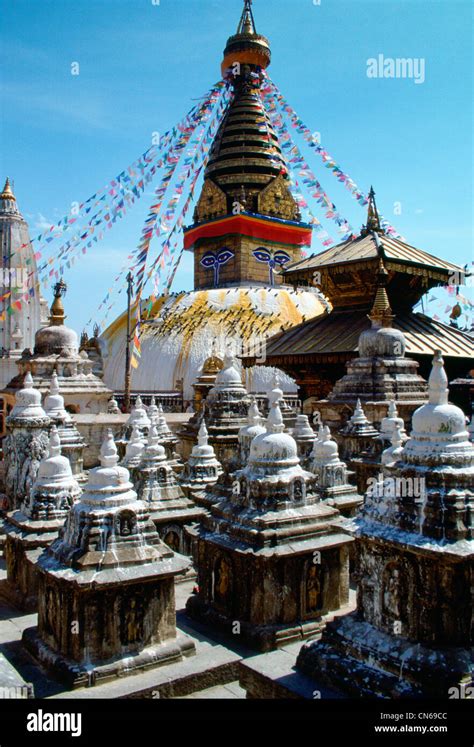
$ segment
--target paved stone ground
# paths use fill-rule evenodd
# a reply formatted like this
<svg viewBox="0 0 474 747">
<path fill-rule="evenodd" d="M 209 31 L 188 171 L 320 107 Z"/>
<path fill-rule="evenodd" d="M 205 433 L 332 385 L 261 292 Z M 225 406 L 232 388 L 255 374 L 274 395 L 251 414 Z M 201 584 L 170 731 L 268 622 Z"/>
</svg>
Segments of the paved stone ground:
<svg viewBox="0 0 474 747">
<path fill-rule="evenodd" d="M 89 688 L 68 691 L 39 666 L 21 644 L 23 629 L 37 625 L 37 614 L 22 614 L 0 598 L 0 651 L 26 682 L 33 684 L 36 698 L 121 698 L 134 697 L 157 698 L 198 698 L 209 699 L 220 698 L 231 699 L 246 698 L 246 692 L 239 684 L 239 662 L 243 661 L 254 677 L 276 680 L 278 690 L 280 684 L 293 690 L 296 697 L 310 697 L 315 684 L 292 669 L 302 642 L 291 644 L 277 651 L 258 655 L 252 650 L 240 644 L 238 638 L 219 631 L 212 631 L 196 622 L 189 620 L 185 614 L 185 604 L 196 581 L 187 581 L 176 585 L 177 626 L 179 630 L 192 638 L 196 646 L 196 655 L 179 662 Z M 0 585 L 6 577 L 5 562 L 0 556 Z M 353 592 L 350 607 L 344 609 L 344 613 L 354 606 L 355 596 Z"/>
</svg>

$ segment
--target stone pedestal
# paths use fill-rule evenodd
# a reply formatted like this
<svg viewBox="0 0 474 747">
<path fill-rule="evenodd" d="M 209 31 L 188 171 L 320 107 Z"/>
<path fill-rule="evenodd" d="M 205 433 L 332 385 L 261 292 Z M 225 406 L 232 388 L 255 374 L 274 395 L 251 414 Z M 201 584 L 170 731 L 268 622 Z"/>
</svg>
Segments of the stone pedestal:
<svg viewBox="0 0 474 747">
<path fill-rule="evenodd" d="M 315 476 L 303 470 L 298 459 L 296 442 L 289 434 L 283 433 L 284 425 L 277 398 L 273 398 L 266 431 L 253 439 L 248 466 L 235 473 L 235 482 L 230 495 L 213 504 L 199 526 L 189 530 L 194 538 L 194 553 L 199 592 L 188 600 L 187 609 L 189 615 L 237 634 L 248 644 L 260 650 L 268 650 L 292 640 L 313 635 L 320 629 L 322 616 L 329 610 L 337 609 L 348 600 L 348 548 L 352 540 L 343 530 L 338 510 L 320 501 L 315 492 Z"/>
<path fill-rule="evenodd" d="M 399 697 L 403 696 L 448 698 L 474 683 L 473 615 L 474 605 L 472 574 L 474 559 L 474 446 L 469 442 L 463 411 L 447 402 L 447 380 L 440 355 L 436 353 L 429 383 L 429 402 L 414 413 L 412 435 L 397 455 L 389 450 L 383 477 L 367 494 L 363 510 L 355 522 L 358 548 L 358 589 L 357 612 L 329 624 L 320 641 L 304 646 L 296 662 L 301 671 L 355 696 Z"/>
<path fill-rule="evenodd" d="M 102 447 L 100 467 L 91 471 L 84 495 L 71 509 L 60 537 L 43 554 L 38 561 L 39 578 L 39 600 L 38 627 L 27 629 L 23 635 L 23 643 L 42 664 L 71 687 L 90 686 L 102 681 L 178 660 L 194 653 L 194 644 L 184 636 L 176 636 L 174 592 L 174 577 L 187 569 L 190 561 L 175 553 L 160 540 L 145 504 L 136 497 L 126 469 L 119 467 L 116 447 L 111 434 Z"/>
</svg>

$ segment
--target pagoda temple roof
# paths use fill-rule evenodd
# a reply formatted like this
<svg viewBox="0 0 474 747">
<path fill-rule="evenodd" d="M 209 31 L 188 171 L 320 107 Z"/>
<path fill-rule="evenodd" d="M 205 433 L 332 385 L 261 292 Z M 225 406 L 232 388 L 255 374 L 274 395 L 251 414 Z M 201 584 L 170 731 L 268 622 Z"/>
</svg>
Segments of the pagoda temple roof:
<svg viewBox="0 0 474 747">
<path fill-rule="evenodd" d="M 370 232 L 357 238 L 345 241 L 333 247 L 287 266 L 284 273 L 288 281 L 292 282 L 294 276 L 308 274 L 319 268 L 352 263 L 381 258 L 385 260 L 432 270 L 448 276 L 454 273 L 461 273 L 461 278 L 464 274 L 464 270 L 456 264 L 440 259 L 401 240 L 393 238 L 387 235 Z"/>
<path fill-rule="evenodd" d="M 317 360 L 323 361 L 335 356 L 341 360 L 345 360 L 354 356 L 358 350 L 359 335 L 372 324 L 364 310 L 337 310 L 329 313 L 325 313 L 282 332 L 268 339 L 266 350 L 266 365 L 277 365 L 283 359 L 303 360 L 312 357 Z M 421 313 L 408 312 L 397 315 L 393 321 L 393 327 L 402 331 L 406 339 L 406 357 L 433 355 L 434 350 L 441 349 L 443 357 L 472 358 L 474 347 L 474 341 L 469 334 L 435 320 Z M 245 365 L 252 365 L 251 359 L 245 359 Z"/>
</svg>

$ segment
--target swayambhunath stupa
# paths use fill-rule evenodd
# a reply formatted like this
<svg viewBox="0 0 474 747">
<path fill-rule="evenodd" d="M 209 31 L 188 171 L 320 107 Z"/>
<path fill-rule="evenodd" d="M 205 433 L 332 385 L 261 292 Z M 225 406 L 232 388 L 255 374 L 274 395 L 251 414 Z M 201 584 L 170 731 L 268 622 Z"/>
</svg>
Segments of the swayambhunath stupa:
<svg viewBox="0 0 474 747">
<path fill-rule="evenodd" d="M 138 698 L 154 707 L 153 718 L 167 717 L 162 701 L 181 700 L 171 717 L 192 718 L 190 701 L 217 700 L 251 701 L 271 700 L 281 718 L 300 718 L 289 704 L 299 699 L 333 735 L 334 728 L 384 732 L 384 719 L 399 733 L 449 733 L 465 728 L 467 707 L 474 698 L 474 376 L 470 257 L 463 255 L 467 230 L 460 214 L 446 218 L 454 235 L 442 258 L 433 253 L 447 233 L 418 232 L 439 241 L 420 249 L 397 231 L 401 209 L 382 206 L 376 182 L 405 181 L 415 193 L 425 174 L 392 172 L 386 105 L 369 98 L 340 118 L 339 139 L 353 135 L 352 114 L 387 147 L 381 174 L 375 153 L 361 154 L 354 136 L 353 149 L 367 189 L 361 189 L 325 147 L 332 137 L 310 129 L 270 76 L 272 53 L 282 58 L 295 88 L 310 79 L 303 101 L 316 113 L 317 74 L 300 66 L 293 29 L 308 9 L 274 0 L 275 12 L 252 0 L 198 4 L 217 17 L 192 45 L 192 20 L 159 0 L 150 4 L 188 28 L 191 64 L 178 74 L 202 81 L 200 64 L 232 27 L 233 7 L 238 8 L 238 27 L 225 43 L 218 80 L 173 127 L 152 135 L 152 146 L 104 186 L 53 220 L 20 213 L 13 178 L 7 178 L 0 196 L 2 263 L 0 377 L 0 699 L 19 701 L 9 716 L 0 710 L 0 732 L 26 718 L 26 732 L 61 731 L 80 738 L 92 730 L 88 709 L 95 700 L 121 699 L 109 737 L 133 735 Z M 334 20 L 354 19 L 347 3 L 338 0 L 320 14 L 321 54 L 335 58 L 350 88 L 356 45 L 344 56 L 331 40 Z M 425 58 L 383 58 L 368 58 L 366 77 L 398 80 L 425 83 Z M 152 85 L 163 76 L 162 119 L 169 127 L 184 78 L 171 73 L 163 50 Z M 138 242 L 131 250 L 124 217 L 149 201 Z M 371 17 L 361 50 L 379 28 L 372 16 L 396 11 L 361 0 Z M 115 21 L 129 46 L 147 47 L 130 31 L 121 6 Z M 175 50 L 178 31 L 164 24 L 151 37 Z M 99 122 L 77 85 L 79 121 Z M 278 41 L 272 45 L 256 21 L 253 7 L 259 5 Z M 78 48 L 70 76 L 90 76 Z M 448 14 L 450 33 L 460 22 L 441 0 L 435 14 Z M 81 38 L 100 52 L 98 39 L 78 21 Z M 343 196 L 337 206 L 325 188 L 331 178 Z M 115 277 L 98 309 L 94 310 L 94 289 L 104 292 Z M 88 251 L 97 260 L 86 271 L 78 269 Z M 79 334 L 75 327 L 79 314 L 90 317 Z M 120 246 L 112 251 L 106 240 L 109 229 Z M 209 718 L 229 718 L 214 705 Z M 124 146 L 128 137 L 118 128 L 113 135 Z M 41 233 L 31 239 L 26 217 Z M 103 261 L 128 252 L 125 263 Z M 142 12 L 127 6 L 128 21 Z M 182 277 L 188 277 L 187 289 L 176 290 Z M 56 199 L 45 184 L 44 201 Z"/>
</svg>

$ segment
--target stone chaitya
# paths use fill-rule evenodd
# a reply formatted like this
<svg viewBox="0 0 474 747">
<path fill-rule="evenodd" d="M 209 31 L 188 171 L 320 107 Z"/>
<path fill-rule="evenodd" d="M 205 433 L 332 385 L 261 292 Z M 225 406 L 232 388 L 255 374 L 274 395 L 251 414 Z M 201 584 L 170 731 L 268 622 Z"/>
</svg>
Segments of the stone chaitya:
<svg viewBox="0 0 474 747">
<path fill-rule="evenodd" d="M 38 583 L 36 563 L 44 548 L 50 545 L 56 538 L 74 501 L 79 497 L 81 490 L 67 457 L 62 455 L 59 431 L 54 425 L 51 430 L 48 452 L 40 463 L 36 479 L 27 497 L 20 508 L 7 514 L 5 525 L 6 538 L 4 551 L 7 568 L 7 582 L 3 591 L 16 606 L 23 610 L 32 611 L 37 609 L 37 591 Z"/>
<path fill-rule="evenodd" d="M 474 446 L 469 442 L 464 413 L 457 407 L 448 403 L 447 378 L 439 350 L 435 355 L 429 382 L 429 401 L 413 414 L 411 437 L 399 452 L 397 461 L 388 458 L 383 477 L 368 492 L 363 510 L 355 522 L 358 547 L 358 590 L 357 611 L 329 623 L 320 641 L 303 646 L 296 665 L 305 673 L 353 695 L 396 697 L 402 696 L 463 697 L 462 688 L 472 685 L 474 670 L 472 618 L 474 610 L 472 575 L 474 555 Z"/>
<path fill-rule="evenodd" d="M 41 393 L 34 388 L 31 374 L 27 373 L 24 378 L 23 388 L 16 392 L 15 404 L 6 421 L 7 433 L 2 445 L 4 458 L 5 489 L 10 509 L 19 508 L 22 502 L 27 496 L 36 478 L 41 459 L 46 455 L 48 448 L 48 435 L 47 431 L 51 422 L 41 405 Z"/>
<path fill-rule="evenodd" d="M 370 315 L 371 327 L 360 334 L 358 345 L 358 356 L 347 363 L 347 374 L 337 381 L 327 398 L 316 403 L 324 421 L 335 430 L 344 425 L 347 418 L 347 407 L 363 401 L 365 413 L 375 425 L 379 425 L 386 412 L 389 401 L 395 400 L 401 415 L 407 424 L 414 409 L 426 401 L 426 382 L 417 372 L 419 364 L 415 361 L 405 357 L 406 341 L 402 332 L 392 326 L 394 318 L 385 287 L 388 281 L 388 274 L 382 258 L 379 259 L 378 286 Z"/>
<path fill-rule="evenodd" d="M 203 510 L 195 505 L 193 501 L 184 494 L 174 470 L 171 464 L 166 457 L 165 448 L 160 442 L 156 427 L 153 422 L 149 431 L 148 440 L 140 462 L 134 471 L 134 478 L 138 497 L 146 504 L 157 531 L 163 541 L 173 549 L 189 555 L 189 546 L 188 539 L 183 526 L 199 520 L 203 514 Z"/>
<path fill-rule="evenodd" d="M 66 406 L 73 412 L 82 414 L 107 412 L 108 402 L 113 393 L 93 371 L 93 365 L 85 351 L 79 352 L 79 340 L 76 332 L 65 325 L 66 317 L 62 300 L 67 288 L 65 282 L 61 281 L 54 286 L 54 299 L 50 309 L 49 324 L 39 329 L 36 333 L 33 353 L 26 347 L 17 362 L 19 372 L 9 383 L 3 394 L 8 401 L 12 400 L 17 390 L 23 386 L 25 376 L 29 371 L 32 375 L 35 385 L 43 395 L 48 391 L 53 373 L 57 374 Z"/>
<path fill-rule="evenodd" d="M 198 442 L 193 448 L 189 458 L 185 464 L 179 479 L 180 484 L 183 491 L 188 497 L 193 499 L 204 491 L 210 486 L 214 486 L 222 472 L 222 467 L 215 455 L 214 449 L 209 443 L 207 428 L 203 418 L 198 433 Z"/>
<path fill-rule="evenodd" d="M 145 407 L 139 394 L 134 403 L 124 429 L 122 441 L 128 442 L 134 427 L 138 428 L 141 436 L 147 437 L 151 422 Z"/>
<path fill-rule="evenodd" d="M 308 416 L 302 413 L 299 413 L 296 418 L 295 424 L 292 431 L 292 435 L 296 442 L 298 447 L 298 453 L 302 466 L 306 469 L 310 469 L 311 454 L 315 441 L 316 435 L 310 424 Z"/>
<path fill-rule="evenodd" d="M 302 469 L 297 453 L 297 444 L 290 434 L 285 433 L 279 398 L 272 398 L 265 432 L 255 437 L 252 442 L 248 465 L 235 473 L 234 489 L 229 496 L 212 505 L 199 526 L 192 528 L 194 558 L 198 574 L 198 593 L 188 599 L 187 610 L 191 616 L 240 634 L 247 643 L 261 650 L 268 650 L 292 640 L 312 635 L 320 629 L 322 616 L 346 603 L 348 598 L 348 549 L 352 539 L 343 531 L 341 516 L 337 509 L 320 500 L 316 492 L 316 476 Z"/>
<path fill-rule="evenodd" d="M 233 472 L 239 465 L 239 430 L 247 424 L 247 414 L 250 403 L 249 396 L 243 384 L 242 379 L 235 356 L 229 348 L 225 355 L 222 369 L 217 373 L 214 386 L 208 394 L 203 406 L 209 438 L 209 443 L 213 446 L 217 458 L 226 472 Z M 181 434 L 183 438 L 183 452 L 185 456 L 190 447 L 196 440 L 197 430 L 199 426 L 197 420 L 192 429 L 187 429 Z"/>
<path fill-rule="evenodd" d="M 159 539 L 145 503 L 138 499 L 125 468 L 118 466 L 118 455 L 112 434 L 110 431 L 101 448 L 101 466 L 90 471 L 88 482 L 80 499 L 71 509 L 59 537 L 38 559 L 39 585 L 38 627 L 25 630 L 23 637 L 24 645 L 42 664 L 70 687 L 89 686 L 118 675 L 124 675 L 179 660 L 194 653 L 194 644 L 176 631 L 174 578 L 188 569 L 189 561 L 174 552 Z"/>
<path fill-rule="evenodd" d="M 193 385 L 194 395 L 193 406 L 195 414 L 198 416 L 202 409 L 202 405 L 208 394 L 215 384 L 215 380 L 217 375 L 223 366 L 223 360 L 217 354 L 215 341 L 214 341 L 210 357 L 205 360 L 200 373 Z"/>
<path fill-rule="evenodd" d="M 66 410 L 64 406 L 64 399 L 60 392 L 59 381 L 55 371 L 51 378 L 50 389 L 44 401 L 44 409 L 51 422 L 55 424 L 57 428 L 60 441 L 62 454 L 67 457 L 71 465 L 72 474 L 81 483 L 87 481 L 87 476 L 83 470 L 83 453 L 85 445 L 84 440 L 78 430 L 71 415 Z"/>
<path fill-rule="evenodd" d="M 260 435 L 266 431 L 264 423 L 264 419 L 261 414 L 254 396 L 251 396 L 247 417 L 247 423 L 240 428 L 238 436 L 239 444 L 240 466 L 246 466 L 250 453 L 251 443 L 256 436 Z"/>
<path fill-rule="evenodd" d="M 145 439 L 141 432 L 137 423 L 134 423 L 128 443 L 126 445 L 125 454 L 121 462 L 121 466 L 127 468 L 132 476 L 133 478 L 134 471 L 140 463 L 145 449 Z"/>
<path fill-rule="evenodd" d="M 166 420 L 161 403 L 156 407 L 156 411 L 150 413 L 150 408 L 148 413 L 150 417 L 153 415 L 152 419 L 155 425 L 159 443 L 164 447 L 167 459 L 172 463 L 173 467 L 179 471 L 183 467 L 177 451 L 179 440 L 173 433 L 169 427 Z"/>
<path fill-rule="evenodd" d="M 355 476 L 355 481 L 360 492 L 365 493 L 367 486 L 367 479 L 377 471 L 380 465 L 381 443 L 379 439 L 379 432 L 368 419 L 358 398 L 353 414 L 344 427 L 336 433 L 340 448 L 341 456 Z"/>
<path fill-rule="evenodd" d="M 349 483 L 348 472 L 346 465 L 339 457 L 338 444 L 331 436 L 329 427 L 325 426 L 320 429 L 319 437 L 314 440 L 314 446 L 309 459 L 309 470 L 317 476 L 317 491 L 321 500 L 326 501 L 330 504 L 336 506 L 343 515 L 348 517 L 356 514 L 363 503 L 363 497 L 357 491 L 355 487 Z"/>
</svg>

